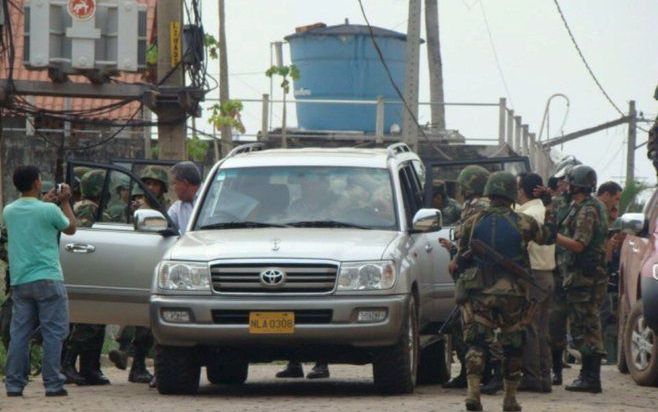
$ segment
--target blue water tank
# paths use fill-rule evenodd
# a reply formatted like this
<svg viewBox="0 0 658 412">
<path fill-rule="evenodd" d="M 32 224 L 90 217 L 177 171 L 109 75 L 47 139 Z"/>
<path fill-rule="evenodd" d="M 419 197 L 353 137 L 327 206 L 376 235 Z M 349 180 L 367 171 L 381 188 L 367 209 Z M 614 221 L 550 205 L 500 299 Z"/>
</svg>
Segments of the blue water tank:
<svg viewBox="0 0 658 412">
<path fill-rule="evenodd" d="M 294 91 L 297 101 L 297 115 L 299 127 L 306 130 L 321 130 L 374 132 L 376 123 L 376 105 L 342 104 L 303 103 L 303 99 L 375 100 L 381 95 L 385 100 L 394 102 L 385 104 L 385 131 L 388 132 L 393 124 L 402 125 L 402 106 L 400 98 L 394 89 L 373 45 L 368 26 L 346 24 L 333 26 L 318 25 L 308 30 L 290 35 L 285 38 L 290 45 L 292 63 L 299 68 L 300 78 L 294 82 Z M 385 29 L 373 27 L 374 36 L 388 66 L 391 75 L 398 88 L 403 91 L 406 57 L 406 35 Z"/>
</svg>

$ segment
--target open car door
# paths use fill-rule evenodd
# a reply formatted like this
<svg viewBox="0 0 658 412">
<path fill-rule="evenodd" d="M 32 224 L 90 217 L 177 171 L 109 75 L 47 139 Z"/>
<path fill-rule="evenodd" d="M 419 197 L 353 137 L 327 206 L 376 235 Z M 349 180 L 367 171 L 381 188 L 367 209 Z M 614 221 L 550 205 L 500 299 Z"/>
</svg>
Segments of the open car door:
<svg viewBox="0 0 658 412">
<path fill-rule="evenodd" d="M 69 298 L 71 321 L 81 323 L 112 324 L 149 326 L 148 304 L 155 266 L 178 238 L 178 229 L 162 206 L 131 171 L 116 165 L 101 165 L 93 162 L 69 161 L 67 167 L 67 182 L 71 185 L 74 194 L 73 203 L 81 201 L 80 196 L 86 191 L 85 197 L 99 206 L 92 227 L 79 227 L 73 236 L 63 235 L 60 240 L 60 256 Z M 139 203 L 132 202 L 141 195 L 142 207 L 159 211 L 167 221 L 166 228 L 156 232 L 138 228 L 134 222 L 134 209 Z M 92 189 L 81 186 L 82 177 L 89 172 L 102 173 L 104 178 L 102 188 L 98 184 Z"/>
</svg>

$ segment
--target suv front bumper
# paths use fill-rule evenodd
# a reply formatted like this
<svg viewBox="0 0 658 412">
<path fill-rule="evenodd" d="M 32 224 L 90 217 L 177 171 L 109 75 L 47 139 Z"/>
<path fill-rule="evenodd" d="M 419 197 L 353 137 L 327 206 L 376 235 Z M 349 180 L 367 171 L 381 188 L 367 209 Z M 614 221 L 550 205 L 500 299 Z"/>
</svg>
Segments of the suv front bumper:
<svg viewBox="0 0 658 412">
<path fill-rule="evenodd" d="M 372 296 L 315 296 L 293 297 L 269 296 L 175 296 L 153 295 L 150 301 L 150 315 L 152 332 L 159 344 L 174 346 L 193 346 L 197 345 L 222 346 L 274 344 L 279 345 L 319 344 L 346 345 L 365 347 L 385 346 L 397 343 L 400 337 L 408 299 L 408 295 Z M 325 323 L 296 323 L 293 334 L 250 334 L 248 322 L 237 324 L 218 323 L 213 315 L 213 311 L 244 312 L 261 311 L 331 311 L 330 319 Z M 387 317 L 381 322 L 371 323 L 357 322 L 358 311 L 363 310 L 386 309 Z M 191 321 L 185 323 L 175 322 L 168 322 L 162 317 L 163 310 L 173 310 L 189 311 Z"/>
</svg>

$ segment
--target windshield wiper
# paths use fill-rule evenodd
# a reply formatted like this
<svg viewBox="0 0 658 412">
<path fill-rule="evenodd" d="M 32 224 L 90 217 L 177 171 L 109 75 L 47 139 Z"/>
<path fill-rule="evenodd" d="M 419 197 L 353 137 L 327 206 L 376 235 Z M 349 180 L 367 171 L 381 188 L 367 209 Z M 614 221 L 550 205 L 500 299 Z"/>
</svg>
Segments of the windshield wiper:
<svg viewBox="0 0 658 412">
<path fill-rule="evenodd" d="M 216 223 L 202 226 L 199 228 L 200 230 L 215 229 L 223 229 L 246 228 L 259 228 L 278 227 L 276 228 L 290 227 L 289 225 L 263 222 L 245 221 L 238 222 L 237 220 L 233 222 L 228 222 Z"/>
<path fill-rule="evenodd" d="M 372 228 L 346 222 L 329 220 L 320 220 L 316 221 L 308 221 L 290 222 L 286 223 L 290 226 L 299 227 L 308 227 L 331 228 L 353 228 L 360 229 L 371 230 Z"/>
</svg>

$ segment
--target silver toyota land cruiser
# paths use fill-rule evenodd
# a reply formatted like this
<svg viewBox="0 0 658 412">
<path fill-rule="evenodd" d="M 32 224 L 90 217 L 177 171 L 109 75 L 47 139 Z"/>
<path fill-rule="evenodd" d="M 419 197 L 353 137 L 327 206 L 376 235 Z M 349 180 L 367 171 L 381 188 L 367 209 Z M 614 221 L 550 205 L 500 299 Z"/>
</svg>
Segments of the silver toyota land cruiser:
<svg viewBox="0 0 658 412">
<path fill-rule="evenodd" d="M 162 234 L 158 248 L 168 248 L 156 266 L 152 281 L 149 305 L 150 322 L 156 341 L 156 367 L 159 393 L 194 393 L 198 390 L 201 368 L 205 366 L 209 382 L 216 384 L 240 384 L 246 381 L 249 363 L 279 360 L 324 361 L 331 363 L 373 364 L 374 384 L 384 393 L 411 393 L 417 383 L 439 383 L 449 378 L 451 349 L 438 334 L 438 328 L 452 308 L 453 283 L 447 271 L 449 255 L 438 243 L 438 237 L 448 237 L 438 210 L 423 208 L 424 168 L 419 158 L 403 143 L 383 149 L 283 149 L 261 150 L 259 145 L 240 146 L 215 166 L 204 183 L 185 235 L 176 240 L 163 235 L 172 222 L 155 210 L 137 210 L 133 231 L 144 236 Z M 95 299 L 97 305 L 109 304 L 78 285 L 69 285 L 74 313 L 77 306 L 78 318 L 89 322 L 93 316 L 79 312 L 83 305 Z M 120 300 L 133 304 L 118 311 L 140 310 L 139 287 L 132 287 L 132 293 L 125 289 Z M 116 225 L 106 225 L 107 232 L 118 231 Z M 105 322 L 122 323 L 108 315 Z M 63 239 L 63 247 L 76 243 Z"/>
</svg>

